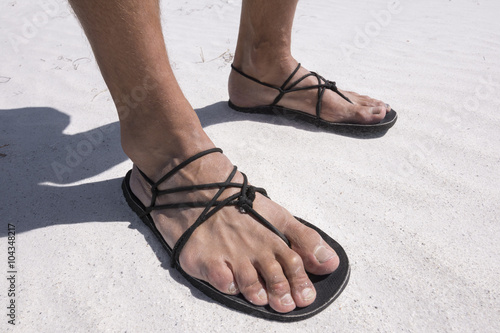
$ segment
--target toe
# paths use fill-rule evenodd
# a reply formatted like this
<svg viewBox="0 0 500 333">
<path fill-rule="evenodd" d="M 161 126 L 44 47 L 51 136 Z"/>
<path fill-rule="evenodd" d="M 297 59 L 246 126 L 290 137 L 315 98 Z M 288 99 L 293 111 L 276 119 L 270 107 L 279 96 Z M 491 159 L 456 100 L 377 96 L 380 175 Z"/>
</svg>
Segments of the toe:
<svg viewBox="0 0 500 333">
<path fill-rule="evenodd" d="M 385 104 L 384 106 L 364 107 L 358 106 L 354 106 L 355 117 L 357 122 L 365 124 L 372 124 L 377 123 L 384 119 L 386 114 L 386 109 Z"/>
<path fill-rule="evenodd" d="M 183 256 L 181 252 L 180 262 L 182 269 L 191 276 L 205 281 L 212 285 L 213 287 L 222 292 L 228 294 L 235 295 L 239 293 L 239 288 L 233 275 L 232 271 L 224 261 L 214 260 L 205 260 L 189 258 L 185 258 L 188 256 Z"/>
<path fill-rule="evenodd" d="M 373 122 L 378 122 L 384 119 L 386 115 L 387 111 L 388 112 L 386 107 L 384 103 L 381 103 L 384 105 L 375 106 L 377 107 L 372 107 L 370 111 L 372 115 L 371 119 L 372 117 Z"/>
<path fill-rule="evenodd" d="M 220 291 L 227 294 L 235 295 L 239 293 L 239 289 L 232 272 L 230 268 L 224 263 L 215 263 L 209 267 L 205 266 L 203 279 Z"/>
<path fill-rule="evenodd" d="M 283 313 L 292 311 L 296 306 L 295 302 L 292 296 L 289 283 L 283 271 L 281 264 L 274 259 L 270 259 L 257 264 L 257 267 L 262 277 L 266 284 L 268 295 L 269 304 L 275 311 Z"/>
<path fill-rule="evenodd" d="M 268 299 L 267 292 L 264 285 L 262 280 L 259 276 L 254 266 L 249 262 L 242 263 L 238 263 L 237 266 L 233 267 L 233 273 L 237 282 L 240 291 L 247 300 L 253 304 L 262 306 L 268 304 Z"/>
<path fill-rule="evenodd" d="M 371 101 L 367 104 L 370 106 L 374 106 L 375 108 L 375 106 L 385 108 L 386 106 L 387 105 L 383 102 L 379 100 L 368 97 L 368 99 Z"/>
<path fill-rule="evenodd" d="M 309 305 L 316 299 L 316 291 L 305 270 L 302 259 L 297 253 L 292 250 L 288 249 L 277 255 L 277 258 L 281 265 L 290 285 L 291 294 L 295 302 L 298 307 L 304 307 Z"/>
<path fill-rule="evenodd" d="M 366 107 L 377 108 L 384 109 L 386 113 L 387 112 L 391 111 L 391 107 L 387 104 L 382 101 L 375 99 L 365 95 L 360 95 L 354 92 L 345 92 L 349 98 L 353 101 L 355 105 Z"/>
<path fill-rule="evenodd" d="M 209 267 L 205 266 L 204 270 L 203 279 L 220 291 L 227 294 L 235 295 L 239 293 L 239 289 L 236 283 L 232 272 L 228 266 L 224 263 L 215 263 Z"/>
<path fill-rule="evenodd" d="M 389 112 L 390 112 L 391 108 L 390 106 L 382 101 L 369 98 L 371 99 L 371 103 L 367 106 L 371 106 L 374 111 L 377 111 L 372 113 L 376 114 L 383 114 L 385 118 L 385 114 Z"/>
<path fill-rule="evenodd" d="M 339 264 L 339 258 L 335 252 L 321 237 L 316 231 L 293 219 L 295 221 L 289 224 L 289 227 L 285 234 L 292 244 L 292 248 L 302 259 L 306 271 L 316 275 L 323 275 L 328 274 L 336 270 Z"/>
</svg>

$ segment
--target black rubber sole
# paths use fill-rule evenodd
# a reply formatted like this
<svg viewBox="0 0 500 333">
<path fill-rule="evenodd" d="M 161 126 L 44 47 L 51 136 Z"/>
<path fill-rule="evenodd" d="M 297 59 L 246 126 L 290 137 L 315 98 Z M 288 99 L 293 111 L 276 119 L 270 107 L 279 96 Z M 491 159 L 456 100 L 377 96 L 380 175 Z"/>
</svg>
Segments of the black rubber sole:
<svg viewBox="0 0 500 333">
<path fill-rule="evenodd" d="M 323 120 L 319 120 L 314 116 L 299 110 L 291 109 L 279 106 L 240 107 L 235 105 L 229 99 L 228 103 L 229 107 L 236 111 L 245 113 L 273 115 L 283 117 L 290 120 L 312 124 L 320 128 L 335 132 L 360 132 L 364 133 L 381 132 L 386 131 L 394 125 L 397 119 L 397 111 L 391 110 L 381 122 L 374 124 L 362 124 L 340 123 L 334 123 Z"/>
<path fill-rule="evenodd" d="M 302 308 L 298 308 L 288 313 L 279 313 L 275 311 L 269 306 L 257 306 L 250 303 L 240 294 L 235 296 L 225 294 L 212 287 L 210 284 L 192 277 L 179 268 L 179 272 L 195 287 L 212 299 L 232 309 L 261 318 L 283 322 L 292 322 L 307 319 L 322 311 L 329 305 L 339 296 L 346 286 L 350 276 L 350 268 L 348 258 L 344 250 L 339 244 L 320 229 L 301 219 L 296 218 L 302 223 L 318 232 L 324 240 L 335 250 L 339 257 L 340 261 L 338 269 L 334 272 L 328 275 L 320 276 L 309 274 L 310 279 L 316 288 L 317 294 L 316 300 L 309 306 Z M 169 255 L 171 256 L 172 250 L 156 227 L 150 215 L 143 215 L 145 208 L 138 198 L 133 194 L 130 188 L 130 177 L 131 171 L 129 171 L 122 182 L 122 187 L 123 193 L 128 204 L 131 208 L 152 231 L 156 236 Z"/>
</svg>

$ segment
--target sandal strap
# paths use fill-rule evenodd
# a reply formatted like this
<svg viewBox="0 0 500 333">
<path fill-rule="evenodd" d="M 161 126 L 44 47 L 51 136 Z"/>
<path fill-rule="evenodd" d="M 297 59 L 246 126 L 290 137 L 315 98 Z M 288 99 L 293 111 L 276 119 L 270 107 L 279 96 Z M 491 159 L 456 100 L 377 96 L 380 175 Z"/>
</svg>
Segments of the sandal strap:
<svg viewBox="0 0 500 333">
<path fill-rule="evenodd" d="M 279 91 L 278 95 L 270 106 L 275 106 L 282 99 L 284 95 L 293 92 L 315 89 L 318 89 L 318 96 L 316 106 L 316 124 L 319 125 L 322 105 L 322 100 L 324 93 L 327 89 L 334 91 L 336 93 L 349 103 L 353 104 L 351 100 L 337 89 L 336 82 L 328 80 L 315 72 L 310 72 L 304 75 L 290 84 L 289 83 L 301 67 L 300 63 L 285 81 L 281 87 L 275 86 L 261 81 L 249 75 L 238 69 L 231 63 L 231 68 L 241 75 L 257 83 Z M 295 87 L 301 82 L 311 76 L 317 77 L 318 84 L 302 87 Z"/>
<path fill-rule="evenodd" d="M 222 153 L 223 151 L 218 148 L 213 148 L 199 153 L 180 163 L 158 181 L 154 182 L 138 168 L 140 175 L 151 185 L 152 197 L 150 206 L 145 209 L 143 215 L 149 215 L 153 210 L 183 208 L 205 208 L 196 220 L 181 236 L 176 243 L 172 250 L 172 266 L 180 268 L 179 258 L 182 249 L 197 228 L 225 206 L 237 206 L 242 214 L 248 214 L 265 226 L 279 237 L 290 247 L 292 246 L 286 236 L 253 208 L 253 203 L 257 192 L 267 197 L 267 193 L 265 189 L 253 186 L 248 184 L 247 176 L 242 172 L 243 183 L 234 183 L 232 180 L 236 174 L 238 168 L 234 166 L 230 174 L 224 182 L 185 186 L 161 190 L 157 189 L 159 185 L 171 177 L 180 170 L 196 160 L 206 155 L 217 152 Z M 187 191 L 211 189 L 218 189 L 218 191 L 209 202 L 186 202 L 160 205 L 156 205 L 156 199 L 162 195 Z M 219 198 L 227 188 L 240 188 L 241 191 L 230 196 L 223 200 L 218 200 Z"/>
</svg>

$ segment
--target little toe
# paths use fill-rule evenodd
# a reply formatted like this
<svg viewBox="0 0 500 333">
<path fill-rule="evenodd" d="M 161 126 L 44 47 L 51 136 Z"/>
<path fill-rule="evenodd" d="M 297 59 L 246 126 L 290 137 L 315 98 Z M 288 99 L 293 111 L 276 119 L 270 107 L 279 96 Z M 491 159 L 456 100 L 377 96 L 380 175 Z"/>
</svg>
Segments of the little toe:
<svg viewBox="0 0 500 333">
<path fill-rule="evenodd" d="M 231 270 L 224 261 L 220 261 L 200 260 L 187 258 L 181 252 L 180 262 L 182 269 L 191 276 L 205 281 L 212 285 L 213 287 L 226 294 L 235 295 L 239 293 L 239 289 L 233 274 Z"/>
<path fill-rule="evenodd" d="M 236 282 L 232 272 L 228 266 L 224 263 L 219 263 L 204 269 L 204 280 L 211 284 L 213 286 L 220 291 L 227 294 L 235 295 L 239 293 L 239 288 Z"/>
</svg>

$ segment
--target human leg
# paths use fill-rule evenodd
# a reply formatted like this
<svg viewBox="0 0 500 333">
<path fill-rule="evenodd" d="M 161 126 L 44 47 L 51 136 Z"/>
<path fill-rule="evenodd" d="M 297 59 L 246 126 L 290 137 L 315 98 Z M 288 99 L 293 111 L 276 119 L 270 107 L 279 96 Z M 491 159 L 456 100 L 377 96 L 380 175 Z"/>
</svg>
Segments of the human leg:
<svg viewBox="0 0 500 333">
<path fill-rule="evenodd" d="M 116 105 L 120 121 L 122 146 L 125 152 L 135 164 L 130 181 L 130 188 L 146 207 L 151 201 L 151 186 L 140 175 L 139 168 L 154 182 L 181 161 L 201 151 L 215 147 L 202 128 L 196 114 L 182 93 L 170 67 L 161 30 L 158 0 L 70 0 L 72 5 L 87 35 L 104 78 Z M 316 232 L 300 223 L 285 210 L 264 196 L 257 194 L 253 205 L 265 218 L 273 223 L 291 242 L 291 249 L 279 238 L 246 214 L 242 214 L 234 207 L 226 207 L 197 229 L 181 253 L 180 264 L 188 274 L 206 281 L 224 293 L 233 294 L 240 292 L 252 303 L 262 305 L 269 303 L 277 312 L 288 312 L 297 307 L 307 306 L 315 300 L 316 292 L 306 273 L 326 274 L 334 271 L 338 265 L 338 257 Z M 164 185 L 170 187 L 220 182 L 225 180 L 233 166 L 223 154 L 211 154 L 193 163 L 167 181 Z M 150 212 L 155 224 L 171 248 L 179 238 L 200 214 L 201 208 L 162 210 Z M 204 201 L 214 196 L 214 190 L 165 195 L 158 204 L 189 201 Z M 237 172 L 234 181 L 242 182 L 242 175 Z M 235 193 L 235 189 L 226 191 L 225 197 Z"/>
<path fill-rule="evenodd" d="M 242 72 L 262 82 L 275 86 L 280 87 L 299 64 L 291 55 L 291 32 L 293 20 L 298 0 L 244 0 L 243 2 L 238 41 L 233 65 Z M 356 93 L 338 90 L 349 99 L 351 103 L 331 90 L 326 90 L 322 98 L 321 119 L 335 123 L 345 123 L 373 124 L 382 121 L 390 109 L 382 102 Z M 229 82 L 229 93 L 231 102 L 240 107 L 255 107 L 271 104 L 279 93 L 275 90 L 252 81 L 233 70 L 230 75 Z M 301 110 L 312 115 L 316 114 L 316 105 L 318 97 L 317 89 L 288 93 L 279 101 L 278 105 L 292 109 Z M 318 84 L 316 77 L 309 77 L 297 85 L 300 87 Z M 292 82 L 309 73 L 305 68 L 300 68 L 291 81 Z"/>
</svg>

